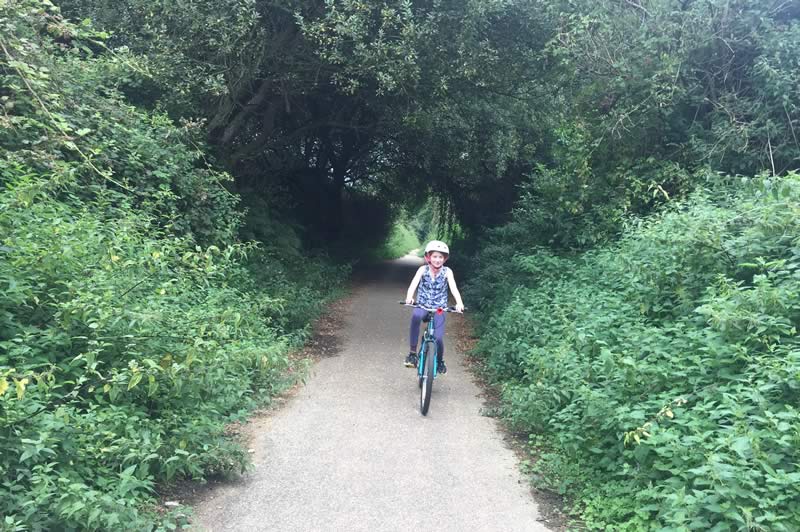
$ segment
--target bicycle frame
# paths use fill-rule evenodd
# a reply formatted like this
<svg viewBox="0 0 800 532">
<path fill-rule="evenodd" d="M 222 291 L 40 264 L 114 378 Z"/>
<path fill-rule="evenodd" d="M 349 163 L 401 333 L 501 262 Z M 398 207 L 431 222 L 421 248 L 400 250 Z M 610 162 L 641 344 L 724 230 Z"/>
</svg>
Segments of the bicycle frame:
<svg viewBox="0 0 800 532">
<path fill-rule="evenodd" d="M 434 320 L 434 314 L 443 312 L 442 308 L 435 311 L 429 310 L 425 319 L 423 320 L 427 321 L 427 325 L 423 335 L 418 354 L 418 360 L 417 369 L 419 378 L 423 377 L 426 352 L 426 346 L 429 342 L 433 344 L 434 361 L 433 362 L 433 378 L 435 379 L 438 373 L 438 345 L 437 345 L 434 333 L 435 329 Z"/>
</svg>

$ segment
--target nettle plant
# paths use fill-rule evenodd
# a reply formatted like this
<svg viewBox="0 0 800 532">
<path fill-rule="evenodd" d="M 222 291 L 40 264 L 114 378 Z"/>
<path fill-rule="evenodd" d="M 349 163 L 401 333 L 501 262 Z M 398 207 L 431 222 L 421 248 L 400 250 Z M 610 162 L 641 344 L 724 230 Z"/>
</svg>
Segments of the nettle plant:
<svg viewBox="0 0 800 532">
<path fill-rule="evenodd" d="M 800 477 L 798 446 L 800 442 L 800 353 L 797 331 L 800 309 L 800 176 L 791 174 L 784 178 L 759 178 L 698 192 L 655 217 L 631 224 L 619 243 L 572 258 L 556 258 L 543 251 L 515 258 L 516 266 L 527 271 L 528 287 L 518 289 L 506 304 L 494 309 L 480 347 L 503 390 L 507 416 L 517 427 L 535 434 L 536 447 L 548 450 L 537 464 L 551 487 L 574 496 L 590 528 L 725 530 L 792 530 L 799 521 Z"/>
</svg>

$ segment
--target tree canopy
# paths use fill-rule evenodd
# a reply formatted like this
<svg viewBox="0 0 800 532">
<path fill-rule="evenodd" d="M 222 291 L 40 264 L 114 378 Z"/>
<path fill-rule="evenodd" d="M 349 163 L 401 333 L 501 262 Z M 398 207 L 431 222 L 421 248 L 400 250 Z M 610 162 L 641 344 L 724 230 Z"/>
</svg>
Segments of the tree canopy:
<svg viewBox="0 0 800 532">
<path fill-rule="evenodd" d="M 124 46 L 146 58 L 148 75 L 122 89 L 139 101 L 166 109 L 172 116 L 204 120 L 208 140 L 235 177 L 239 188 L 268 196 L 284 190 L 301 212 L 325 212 L 324 219 L 306 217 L 316 225 L 343 225 L 342 201 L 349 194 L 366 193 L 376 200 L 415 204 L 428 193 L 443 198 L 463 226 L 474 230 L 506 220 L 524 180 L 529 192 L 549 205 L 558 197 L 554 215 L 606 227 L 596 238 L 614 230 L 623 215 L 645 212 L 665 199 L 691 190 L 698 168 L 734 173 L 785 172 L 798 166 L 798 8 L 792 2 L 744 0 L 623 2 L 609 1 L 502 0 L 474 2 L 434 2 L 398 0 L 365 3 L 357 0 L 269 2 L 237 0 L 152 3 L 146 0 L 126 2 L 122 10 L 98 0 L 66 0 L 59 3 L 74 18 L 89 17 L 113 34 L 110 46 Z M 571 236 L 563 244 L 578 245 Z"/>
</svg>

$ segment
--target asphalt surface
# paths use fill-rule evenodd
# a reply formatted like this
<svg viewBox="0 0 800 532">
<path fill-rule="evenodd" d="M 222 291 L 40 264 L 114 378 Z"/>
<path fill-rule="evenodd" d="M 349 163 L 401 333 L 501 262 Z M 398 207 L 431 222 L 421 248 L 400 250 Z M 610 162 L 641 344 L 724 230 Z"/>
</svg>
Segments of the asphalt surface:
<svg viewBox="0 0 800 532">
<path fill-rule="evenodd" d="M 395 303 L 402 298 L 420 260 L 410 256 L 371 270 L 368 278 L 356 290 L 347 314 L 339 355 L 317 361 L 306 384 L 287 403 L 261 423 L 253 444 L 256 469 L 238 482 L 217 486 L 195 509 L 196 531 L 407 531 L 412 529 L 438 531 L 529 531 L 548 530 L 538 520 L 538 509 L 518 469 L 514 452 L 507 447 L 494 420 L 481 415 L 480 391 L 462 364 L 462 354 L 454 352 L 454 342 L 447 343 L 448 373 L 435 381 L 430 411 L 425 418 L 419 413 L 419 393 L 413 370 L 403 366 L 410 309 Z M 461 316 L 448 315 L 449 323 Z"/>
</svg>

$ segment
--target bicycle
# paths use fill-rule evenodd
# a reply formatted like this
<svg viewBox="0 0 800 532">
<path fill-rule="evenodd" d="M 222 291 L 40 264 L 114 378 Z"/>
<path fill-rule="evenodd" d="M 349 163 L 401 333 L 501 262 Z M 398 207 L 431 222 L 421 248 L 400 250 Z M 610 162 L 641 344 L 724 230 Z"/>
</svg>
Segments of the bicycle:
<svg viewBox="0 0 800 532">
<path fill-rule="evenodd" d="M 422 309 L 428 311 L 422 322 L 428 323 L 424 332 L 417 358 L 417 369 L 418 383 L 420 390 L 420 411 L 423 416 L 426 415 L 429 409 L 433 386 L 433 382 L 438 374 L 438 349 L 434 333 L 435 329 L 433 315 L 448 312 L 459 312 L 453 307 L 446 307 L 433 309 L 417 304 L 408 304 L 401 300 L 399 303 L 408 306 Z"/>
</svg>

